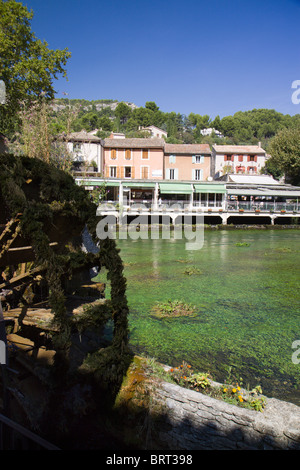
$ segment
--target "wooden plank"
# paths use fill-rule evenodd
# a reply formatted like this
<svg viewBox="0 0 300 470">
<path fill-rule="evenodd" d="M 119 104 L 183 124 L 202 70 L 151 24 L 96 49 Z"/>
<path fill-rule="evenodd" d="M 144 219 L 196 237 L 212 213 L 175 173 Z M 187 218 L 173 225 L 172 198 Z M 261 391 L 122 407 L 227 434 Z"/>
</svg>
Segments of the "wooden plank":
<svg viewBox="0 0 300 470">
<path fill-rule="evenodd" d="M 60 450 L 59 448 L 51 443 L 50 443 L 34 433 L 15 422 L 11 420 L 5 416 L 1 414 L 0 415 L 0 422 L 4 424 L 13 430 L 40 446 L 46 450 Z"/>
<path fill-rule="evenodd" d="M 16 276 L 5 282 L 1 284 L 0 285 L 0 289 L 4 289 L 12 286 L 20 281 L 22 281 L 27 278 L 32 276 L 45 270 L 41 267 L 37 267 L 32 270 L 18 276 Z"/>
<path fill-rule="evenodd" d="M 24 246 L 12 247 L 0 256 L 0 266 L 2 267 L 10 265 L 14 265 L 34 261 L 35 259 L 35 253 L 32 246 Z M 48 245 L 56 249 L 57 249 L 59 245 L 58 242 L 53 242 Z"/>
</svg>

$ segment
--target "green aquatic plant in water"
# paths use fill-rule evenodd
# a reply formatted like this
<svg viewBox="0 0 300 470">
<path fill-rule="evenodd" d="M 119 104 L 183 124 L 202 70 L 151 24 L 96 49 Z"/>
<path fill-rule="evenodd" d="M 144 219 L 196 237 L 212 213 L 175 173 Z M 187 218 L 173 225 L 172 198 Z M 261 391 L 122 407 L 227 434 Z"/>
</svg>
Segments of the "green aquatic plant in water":
<svg viewBox="0 0 300 470">
<path fill-rule="evenodd" d="M 152 315 L 159 318 L 171 318 L 185 316 L 193 316 L 196 314 L 194 306 L 178 300 L 169 300 L 166 302 L 158 302 L 152 309 Z"/>
<path fill-rule="evenodd" d="M 191 276 L 190 275 L 202 274 L 202 271 L 198 268 L 194 266 L 190 266 L 192 267 L 187 267 L 183 272 L 183 274 Z"/>
</svg>

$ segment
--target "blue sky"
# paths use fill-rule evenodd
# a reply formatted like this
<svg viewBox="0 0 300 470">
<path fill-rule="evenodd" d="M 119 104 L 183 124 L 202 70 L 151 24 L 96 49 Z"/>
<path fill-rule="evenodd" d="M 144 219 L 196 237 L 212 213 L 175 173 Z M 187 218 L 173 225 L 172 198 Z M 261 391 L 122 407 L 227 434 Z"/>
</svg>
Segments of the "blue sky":
<svg viewBox="0 0 300 470">
<path fill-rule="evenodd" d="M 34 11 L 32 28 L 38 38 L 46 40 L 52 49 L 68 49 L 73 54 L 67 65 L 68 81 L 62 77 L 54 83 L 58 98 L 67 92 L 69 98 L 100 99 L 113 99 L 132 102 L 143 107 L 147 101 L 155 101 L 163 112 L 173 111 L 187 115 L 192 112 L 212 117 L 231 115 L 240 110 L 244 111 L 256 108 L 267 108 L 291 115 L 300 113 L 300 104 L 292 104 L 292 82 L 300 79 L 300 0 L 236 0 L 232 1 L 220 0 L 154 0 L 150 1 L 140 0 L 22 0 L 23 4 Z"/>
</svg>

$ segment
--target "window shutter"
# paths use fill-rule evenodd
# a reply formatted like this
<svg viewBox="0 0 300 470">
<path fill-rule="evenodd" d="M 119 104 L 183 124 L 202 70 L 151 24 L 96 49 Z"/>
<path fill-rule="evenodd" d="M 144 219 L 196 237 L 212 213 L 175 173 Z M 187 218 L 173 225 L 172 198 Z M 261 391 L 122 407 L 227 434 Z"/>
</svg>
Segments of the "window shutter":
<svg viewBox="0 0 300 470">
<path fill-rule="evenodd" d="M 170 179 L 170 170 L 168 167 L 166 170 L 166 179 Z"/>
<path fill-rule="evenodd" d="M 133 167 L 131 167 L 131 178 L 135 178 L 135 168 Z"/>
<path fill-rule="evenodd" d="M 105 171 L 105 176 L 108 177 L 109 177 L 109 166 L 106 166 Z"/>
<path fill-rule="evenodd" d="M 177 180 L 178 180 L 178 169 L 176 169 L 178 168 L 174 169 L 174 179 Z"/>
<path fill-rule="evenodd" d="M 192 157 L 192 162 L 193 164 L 196 163 L 196 157 L 194 154 Z"/>
<path fill-rule="evenodd" d="M 121 170 L 121 178 L 124 178 L 125 169 L 122 165 Z"/>
<path fill-rule="evenodd" d="M 192 180 L 195 180 L 195 169 L 192 169 Z"/>
</svg>

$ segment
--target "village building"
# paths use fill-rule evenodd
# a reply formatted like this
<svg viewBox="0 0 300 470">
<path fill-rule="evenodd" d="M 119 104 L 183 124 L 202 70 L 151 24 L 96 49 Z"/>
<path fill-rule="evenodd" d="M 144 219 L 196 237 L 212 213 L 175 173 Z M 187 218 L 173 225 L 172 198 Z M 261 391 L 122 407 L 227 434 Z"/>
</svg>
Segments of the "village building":
<svg viewBox="0 0 300 470">
<path fill-rule="evenodd" d="M 156 138 L 108 138 L 103 140 L 103 171 L 105 178 L 110 178 L 107 183 L 110 196 L 114 198 L 116 194 L 116 180 L 120 179 L 123 181 L 121 191 L 118 190 L 119 198 L 123 204 L 124 199 L 131 201 L 142 202 L 146 203 L 153 200 L 155 188 L 154 180 L 162 180 L 164 177 L 163 169 L 164 149 L 164 139 Z"/>
<path fill-rule="evenodd" d="M 266 152 L 260 145 L 213 145 L 212 148 L 211 171 L 211 175 L 214 179 L 219 177 L 228 173 L 233 174 L 245 174 L 256 175 L 260 174 L 265 165 L 266 159 Z"/>
<path fill-rule="evenodd" d="M 101 172 L 102 166 L 102 152 L 101 139 L 92 133 L 94 132 L 89 133 L 83 130 L 79 132 L 71 133 L 63 138 L 67 143 L 67 147 L 73 158 L 73 164 L 76 170 L 83 171 L 89 169 L 89 168 L 93 171 L 97 171 Z"/>
<path fill-rule="evenodd" d="M 160 138 L 167 138 L 168 135 L 167 132 L 162 129 L 159 128 L 159 127 L 152 125 L 145 127 L 140 126 L 139 129 L 139 131 L 147 132 L 149 133 L 151 137 Z"/>
<path fill-rule="evenodd" d="M 167 180 L 205 181 L 210 175 L 210 170 L 211 152 L 209 144 L 167 144 L 166 142 L 164 150 L 164 156 L 165 178 Z"/>
<path fill-rule="evenodd" d="M 113 178 L 136 179 L 163 179 L 163 167 L 164 143 L 164 139 L 134 138 L 114 139 L 108 138 L 103 140 L 103 168 L 105 177 Z"/>
</svg>

